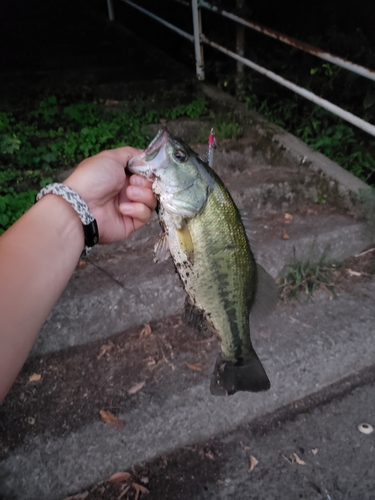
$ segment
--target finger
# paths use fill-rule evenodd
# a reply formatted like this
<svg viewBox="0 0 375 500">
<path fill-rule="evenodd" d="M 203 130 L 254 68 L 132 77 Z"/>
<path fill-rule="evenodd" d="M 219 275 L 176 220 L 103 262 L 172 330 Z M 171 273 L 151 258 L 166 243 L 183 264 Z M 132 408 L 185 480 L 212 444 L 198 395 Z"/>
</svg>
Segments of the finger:
<svg viewBox="0 0 375 500">
<path fill-rule="evenodd" d="M 134 175 L 131 175 L 129 181 L 131 185 L 136 186 L 142 187 L 146 187 L 151 189 L 152 186 L 152 182 L 146 179 L 146 178 L 136 174 L 132 174 Z"/>
<path fill-rule="evenodd" d="M 144 204 L 152 210 L 156 208 L 157 201 L 152 191 L 149 187 L 142 187 L 131 185 L 126 188 L 126 195 L 128 199 L 134 202 L 139 202 Z"/>
<path fill-rule="evenodd" d="M 142 153 L 142 150 L 134 148 L 129 146 L 124 147 L 116 148 L 115 149 L 103 151 L 96 156 L 99 156 L 109 158 L 119 163 L 125 167 L 129 161 L 132 157 Z"/>
<path fill-rule="evenodd" d="M 127 175 L 125 178 L 125 182 L 119 193 L 118 197 L 118 201 L 119 205 L 120 205 L 125 202 L 129 202 L 130 201 L 126 193 L 127 189 L 129 186 L 129 179 Z"/>
<path fill-rule="evenodd" d="M 137 229 L 148 222 L 151 218 L 152 214 L 152 210 L 149 207 L 142 203 L 130 202 L 132 203 L 123 203 L 118 207 L 123 216 L 127 216 L 133 219 L 135 229 Z"/>
</svg>

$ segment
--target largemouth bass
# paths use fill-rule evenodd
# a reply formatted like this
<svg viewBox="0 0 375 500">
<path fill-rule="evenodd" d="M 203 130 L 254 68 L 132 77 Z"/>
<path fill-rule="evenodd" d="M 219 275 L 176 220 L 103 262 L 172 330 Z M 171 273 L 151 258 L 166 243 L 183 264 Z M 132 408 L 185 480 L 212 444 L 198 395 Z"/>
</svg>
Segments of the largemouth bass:
<svg viewBox="0 0 375 500">
<path fill-rule="evenodd" d="M 239 211 L 220 178 L 191 148 L 180 139 L 173 136 L 163 128 L 143 153 L 131 159 L 128 166 L 129 170 L 145 177 L 153 182 L 153 190 L 158 200 L 158 215 L 163 234 L 155 247 L 156 260 L 164 260 L 170 253 L 191 305 L 203 314 L 208 323 L 215 331 L 221 342 L 221 351 L 216 362 L 210 386 L 211 393 L 215 395 L 229 395 L 239 391 L 262 391 L 270 389 L 270 381 L 251 343 L 249 316 L 256 299 L 259 275 L 263 273 L 256 264 Z"/>
</svg>

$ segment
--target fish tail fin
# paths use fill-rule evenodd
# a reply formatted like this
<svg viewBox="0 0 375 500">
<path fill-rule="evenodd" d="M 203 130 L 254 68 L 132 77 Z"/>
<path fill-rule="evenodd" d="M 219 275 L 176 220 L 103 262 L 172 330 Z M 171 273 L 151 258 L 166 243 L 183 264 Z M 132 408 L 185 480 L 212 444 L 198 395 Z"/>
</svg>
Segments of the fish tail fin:
<svg viewBox="0 0 375 500">
<path fill-rule="evenodd" d="M 223 359 L 221 352 L 216 362 L 211 380 L 210 391 L 212 395 L 222 396 L 231 395 L 239 391 L 259 392 L 268 390 L 270 387 L 270 382 L 262 364 L 254 350 L 249 359 L 234 362 Z"/>
</svg>

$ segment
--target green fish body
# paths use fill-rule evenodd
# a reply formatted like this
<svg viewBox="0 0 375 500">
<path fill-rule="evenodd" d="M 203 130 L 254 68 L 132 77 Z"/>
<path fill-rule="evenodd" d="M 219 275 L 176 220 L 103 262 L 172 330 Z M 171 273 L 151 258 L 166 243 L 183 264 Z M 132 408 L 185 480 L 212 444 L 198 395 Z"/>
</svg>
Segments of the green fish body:
<svg viewBox="0 0 375 500">
<path fill-rule="evenodd" d="M 156 245 L 156 257 L 160 260 L 166 257 L 169 250 L 191 305 L 203 314 L 208 323 L 213 327 L 221 342 L 221 351 L 215 366 L 210 388 L 212 394 L 217 395 L 233 394 L 238 391 L 260 391 L 269 389 L 270 383 L 263 367 L 251 343 L 249 317 L 256 295 L 258 276 L 258 269 L 246 235 L 240 214 L 228 191 L 219 177 L 193 150 L 182 141 L 172 136 L 165 130 L 161 130 L 146 150 L 129 162 L 129 170 L 153 180 L 153 190 L 159 202 L 158 216 L 163 231 L 162 238 Z"/>
</svg>

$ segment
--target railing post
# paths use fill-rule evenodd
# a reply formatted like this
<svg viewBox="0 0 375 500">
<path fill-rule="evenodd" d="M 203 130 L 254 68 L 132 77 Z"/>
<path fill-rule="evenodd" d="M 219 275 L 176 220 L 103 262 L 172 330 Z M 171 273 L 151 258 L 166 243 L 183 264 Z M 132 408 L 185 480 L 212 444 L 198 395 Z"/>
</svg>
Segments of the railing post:
<svg viewBox="0 0 375 500">
<path fill-rule="evenodd" d="M 198 4 L 200 0 L 192 0 L 192 11 L 193 23 L 194 39 L 194 43 L 196 63 L 196 72 L 198 80 L 205 80 L 204 64 L 203 45 L 201 39 L 202 30 L 201 23 L 201 10 Z"/>
<path fill-rule="evenodd" d="M 241 99 L 244 95 L 244 71 L 245 65 L 238 61 L 237 60 L 236 67 L 236 78 L 235 82 L 236 86 L 236 98 Z M 245 27 L 240 24 L 236 24 L 236 52 L 239 56 L 244 57 L 245 53 Z M 244 6 L 244 0 L 236 0 L 236 10 L 241 11 Z"/>
<path fill-rule="evenodd" d="M 110 21 L 114 21 L 114 15 L 113 0 L 107 0 L 108 16 Z"/>
</svg>

